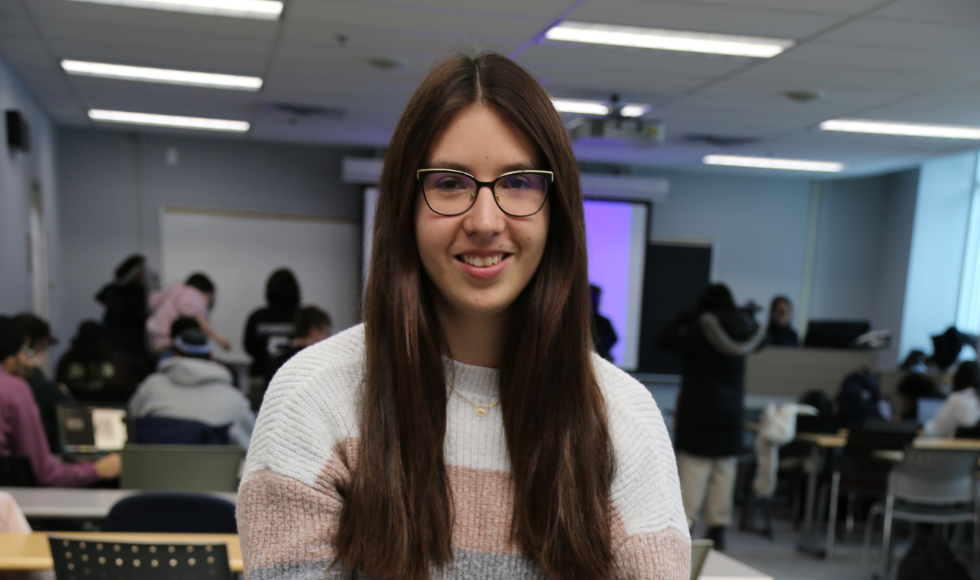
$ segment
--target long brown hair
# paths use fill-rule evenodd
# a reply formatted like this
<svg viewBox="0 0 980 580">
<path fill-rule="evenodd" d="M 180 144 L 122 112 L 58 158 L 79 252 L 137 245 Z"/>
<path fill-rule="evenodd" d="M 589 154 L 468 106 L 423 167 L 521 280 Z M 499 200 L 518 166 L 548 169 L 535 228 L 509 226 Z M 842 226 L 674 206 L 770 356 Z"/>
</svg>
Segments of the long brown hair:
<svg viewBox="0 0 980 580">
<path fill-rule="evenodd" d="M 339 563 L 380 578 L 414 580 L 428 577 L 431 565 L 442 567 L 452 561 L 453 502 L 444 459 L 447 389 L 441 357 L 445 344 L 432 302 L 432 286 L 419 262 L 414 225 L 416 176 L 440 130 L 463 108 L 480 102 L 511 122 L 537 146 L 545 169 L 555 172 L 548 237 L 540 266 L 513 306 L 515 324 L 501 360 L 499 397 L 514 483 L 513 541 L 549 575 L 570 579 L 609 577 L 612 568 L 610 487 L 615 463 L 603 399 L 591 362 L 592 346 L 583 206 L 577 167 L 565 129 L 546 92 L 526 71 L 501 55 L 485 54 L 473 58 L 458 56 L 439 64 L 419 86 L 397 125 L 386 156 L 381 180 L 365 309 L 366 379 L 357 464 L 345 500 L 334 545 Z"/>
</svg>

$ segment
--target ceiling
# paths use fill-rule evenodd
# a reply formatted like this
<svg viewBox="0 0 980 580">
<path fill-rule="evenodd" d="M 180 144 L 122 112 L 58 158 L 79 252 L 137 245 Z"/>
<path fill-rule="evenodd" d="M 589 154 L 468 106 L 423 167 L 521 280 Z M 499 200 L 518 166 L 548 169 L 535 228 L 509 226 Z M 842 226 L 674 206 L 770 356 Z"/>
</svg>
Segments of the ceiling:
<svg viewBox="0 0 980 580">
<path fill-rule="evenodd" d="M 605 99 L 615 91 L 626 101 L 653 105 L 645 118 L 663 120 L 668 138 L 659 146 L 613 145 L 575 146 L 582 160 L 661 166 L 701 167 L 701 157 L 711 152 L 847 162 L 846 175 L 872 174 L 910 166 L 930 157 L 980 147 L 976 142 L 831 133 L 814 130 L 819 121 L 841 117 L 980 126 L 980 3 L 976 0 L 347 0 L 287 0 L 281 20 L 271 22 L 51 0 L 0 0 L 0 53 L 59 125 L 90 126 L 85 111 L 91 108 L 248 120 L 253 128 L 242 139 L 383 146 L 411 93 L 434 63 L 452 52 L 490 50 L 509 55 L 533 73 L 554 97 Z M 561 19 L 649 27 L 794 39 L 797 46 L 770 60 L 540 42 L 544 30 Z M 259 93 L 198 88 L 69 76 L 58 66 L 61 58 L 263 77 L 265 84 Z M 275 109 L 277 103 L 342 109 L 343 116 L 298 116 Z M 722 147 L 689 140 L 691 134 L 755 139 L 756 143 Z M 807 103 L 792 102 L 782 94 L 789 90 L 825 91 L 825 98 Z M 404 67 L 381 71 L 366 61 L 375 57 L 403 59 Z"/>
</svg>

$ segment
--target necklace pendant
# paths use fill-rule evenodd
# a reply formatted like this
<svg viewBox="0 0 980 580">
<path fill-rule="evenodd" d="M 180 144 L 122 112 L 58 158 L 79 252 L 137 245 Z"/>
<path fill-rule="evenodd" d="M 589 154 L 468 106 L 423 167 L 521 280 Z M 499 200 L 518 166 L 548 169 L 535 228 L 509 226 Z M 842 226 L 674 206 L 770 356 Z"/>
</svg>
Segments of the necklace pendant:
<svg viewBox="0 0 980 580">
<path fill-rule="evenodd" d="M 484 416 L 488 413 L 488 409 L 486 405 L 477 405 L 475 410 L 477 415 L 480 416 Z"/>
</svg>

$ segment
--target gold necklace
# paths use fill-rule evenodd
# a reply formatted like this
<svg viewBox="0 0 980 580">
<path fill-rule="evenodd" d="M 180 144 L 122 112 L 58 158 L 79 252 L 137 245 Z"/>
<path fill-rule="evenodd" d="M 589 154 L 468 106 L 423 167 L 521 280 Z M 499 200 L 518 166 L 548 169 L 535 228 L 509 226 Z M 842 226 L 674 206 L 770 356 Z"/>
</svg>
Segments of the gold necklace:
<svg viewBox="0 0 980 580">
<path fill-rule="evenodd" d="M 469 400 L 452 385 L 449 385 L 453 392 L 466 402 L 473 406 L 477 415 L 480 416 L 485 416 L 488 412 L 488 410 L 498 404 L 499 399 L 494 399 L 490 404 L 477 404 Z"/>
</svg>

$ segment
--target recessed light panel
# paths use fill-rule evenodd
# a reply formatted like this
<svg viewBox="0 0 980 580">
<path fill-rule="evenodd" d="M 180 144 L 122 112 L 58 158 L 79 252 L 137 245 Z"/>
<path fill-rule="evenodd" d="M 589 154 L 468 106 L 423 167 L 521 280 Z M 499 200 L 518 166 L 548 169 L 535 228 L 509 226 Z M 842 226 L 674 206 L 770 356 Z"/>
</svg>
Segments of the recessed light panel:
<svg viewBox="0 0 980 580">
<path fill-rule="evenodd" d="M 150 9 L 243 18 L 266 20 L 278 20 L 283 8 L 283 2 L 272 0 L 70 0 L 72 1 Z"/>
<path fill-rule="evenodd" d="M 170 127 L 230 132 L 247 132 L 251 125 L 245 121 L 176 116 L 104 110 L 93 109 L 88 111 L 88 116 L 92 119 L 98 121 L 164 127 Z"/>
<path fill-rule="evenodd" d="M 590 23 L 571 21 L 564 21 L 548 30 L 545 36 L 551 40 L 664 50 L 765 58 L 770 58 L 795 45 L 793 40 L 706 33 Z"/>
<path fill-rule="evenodd" d="M 820 172 L 829 172 L 833 173 L 843 171 L 844 163 L 788 159 L 718 155 L 708 155 L 703 158 L 704 164 L 715 165 L 785 170 Z"/>
<path fill-rule="evenodd" d="M 889 135 L 957 139 L 980 140 L 980 127 L 937 125 L 866 120 L 846 119 L 827 120 L 820 124 L 821 130 L 832 131 Z"/>
<path fill-rule="evenodd" d="M 65 60 L 61 64 L 63 69 L 70 74 L 84 76 L 151 82 L 170 84 L 253 91 L 259 90 L 263 83 L 262 78 L 186 71 L 77 61 Z"/>
</svg>

